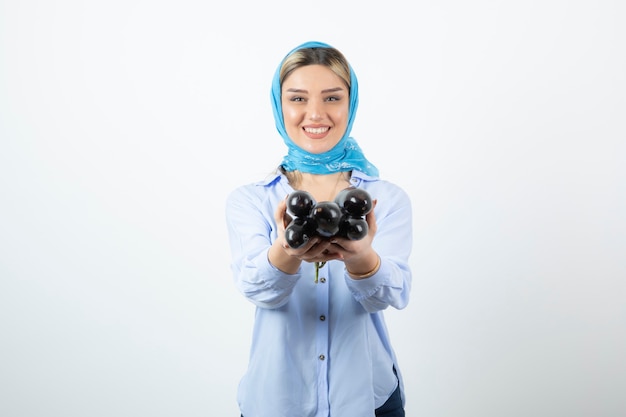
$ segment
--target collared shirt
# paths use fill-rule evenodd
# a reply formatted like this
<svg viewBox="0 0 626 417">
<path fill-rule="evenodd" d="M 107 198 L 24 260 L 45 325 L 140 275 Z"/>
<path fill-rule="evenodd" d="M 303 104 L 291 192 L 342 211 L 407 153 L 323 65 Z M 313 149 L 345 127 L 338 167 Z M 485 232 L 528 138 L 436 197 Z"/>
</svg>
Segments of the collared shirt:
<svg viewBox="0 0 626 417">
<path fill-rule="evenodd" d="M 388 306 L 401 310 L 407 305 L 411 286 L 411 273 L 408 262 L 412 246 L 412 211 L 409 196 L 395 184 L 353 170 L 350 185 L 365 189 L 377 203 L 375 210 L 377 229 L 372 245 L 381 258 L 380 268 L 371 278 L 353 280 L 347 273 L 343 262 L 336 260 L 327 262 L 319 271 L 319 278 L 316 284 L 314 264 L 303 262 L 296 274 L 287 274 L 274 267 L 268 260 L 268 250 L 277 236 L 274 214 L 278 203 L 293 191 L 285 176 L 278 172 L 263 181 L 239 187 L 232 192 L 226 201 L 226 217 L 232 256 L 231 266 L 236 287 L 256 308 L 248 368 L 240 382 L 237 397 L 241 412 L 246 417 L 373 417 L 375 409 L 386 401 L 399 384 L 403 388 L 402 377 L 382 313 Z"/>
</svg>

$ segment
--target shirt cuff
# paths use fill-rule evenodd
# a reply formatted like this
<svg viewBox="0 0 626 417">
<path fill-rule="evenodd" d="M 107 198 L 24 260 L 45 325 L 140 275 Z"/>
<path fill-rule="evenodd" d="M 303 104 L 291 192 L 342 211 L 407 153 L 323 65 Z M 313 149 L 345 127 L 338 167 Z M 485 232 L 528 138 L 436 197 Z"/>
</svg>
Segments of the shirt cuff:
<svg viewBox="0 0 626 417">
<path fill-rule="evenodd" d="M 301 276 L 300 269 L 294 274 L 288 274 L 275 267 L 274 265 L 270 263 L 268 256 L 264 256 L 261 265 L 258 265 L 260 271 L 263 271 L 263 279 L 271 288 L 280 289 L 288 289 L 293 288 Z"/>
<path fill-rule="evenodd" d="M 346 270 L 344 273 L 346 282 L 349 289 L 358 301 L 372 296 L 389 282 L 389 273 L 384 261 L 381 258 L 381 264 L 377 272 L 369 278 L 359 279 L 355 279 L 350 276 Z"/>
</svg>

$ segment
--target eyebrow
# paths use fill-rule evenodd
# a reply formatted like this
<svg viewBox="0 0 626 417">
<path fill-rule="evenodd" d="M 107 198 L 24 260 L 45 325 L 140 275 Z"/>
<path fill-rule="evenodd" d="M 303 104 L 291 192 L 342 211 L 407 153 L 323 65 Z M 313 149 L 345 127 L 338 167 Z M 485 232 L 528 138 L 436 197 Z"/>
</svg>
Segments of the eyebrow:
<svg viewBox="0 0 626 417">
<path fill-rule="evenodd" d="M 330 93 L 344 90 L 344 88 L 340 87 L 333 87 L 335 88 L 331 88 L 323 90 L 322 89 L 322 94 Z M 286 92 L 299 93 L 308 93 L 308 90 L 295 88 L 290 88 L 286 90 Z"/>
</svg>

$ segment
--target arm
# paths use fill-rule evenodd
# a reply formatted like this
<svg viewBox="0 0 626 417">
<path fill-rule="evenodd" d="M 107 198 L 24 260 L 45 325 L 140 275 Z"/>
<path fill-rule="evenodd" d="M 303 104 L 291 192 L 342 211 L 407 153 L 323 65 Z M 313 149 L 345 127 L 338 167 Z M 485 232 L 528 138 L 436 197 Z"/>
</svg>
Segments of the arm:
<svg viewBox="0 0 626 417">
<path fill-rule="evenodd" d="M 377 201 L 375 218 L 368 218 L 368 224 L 373 221 L 375 226 L 370 248 L 361 248 L 359 252 L 364 261 L 357 263 L 357 256 L 354 263 L 346 259 L 346 270 L 356 274 L 345 273 L 345 280 L 354 297 L 369 313 L 385 309 L 389 306 L 399 309 L 405 308 L 408 303 L 412 279 L 411 271 L 408 264 L 408 260 L 412 249 L 412 207 L 407 194 L 399 188 Z M 358 279 L 358 274 L 368 271 L 375 267 L 377 260 L 372 253 L 380 257 L 380 265 L 374 274 L 366 278 Z"/>
<path fill-rule="evenodd" d="M 232 258 L 231 267 L 235 284 L 238 290 L 255 305 L 265 308 L 278 308 L 286 303 L 300 276 L 297 272 L 299 268 L 299 264 L 294 269 L 292 264 L 283 271 L 271 264 L 268 257 L 270 251 L 275 251 L 272 237 L 276 235 L 275 210 L 267 199 L 267 194 L 254 194 L 255 189 L 243 187 L 236 190 L 229 196 L 226 202 L 226 221 Z"/>
</svg>

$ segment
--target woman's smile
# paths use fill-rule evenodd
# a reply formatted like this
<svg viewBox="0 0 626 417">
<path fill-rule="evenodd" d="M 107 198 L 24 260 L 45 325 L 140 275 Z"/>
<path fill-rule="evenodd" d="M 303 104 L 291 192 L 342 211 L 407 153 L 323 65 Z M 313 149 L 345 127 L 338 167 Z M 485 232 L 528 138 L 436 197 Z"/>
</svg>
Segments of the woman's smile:
<svg viewBox="0 0 626 417">
<path fill-rule="evenodd" d="M 326 126 L 315 127 L 311 126 L 306 126 L 302 128 L 304 129 L 303 130 L 308 137 L 312 139 L 321 139 L 325 137 L 328 133 L 330 129 L 330 127 Z"/>
</svg>

